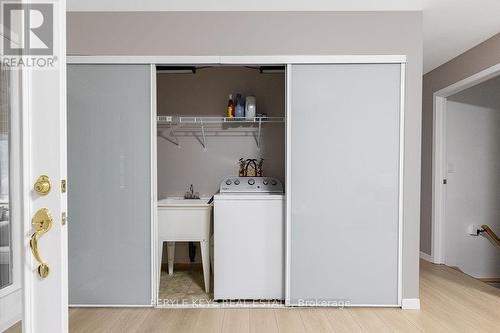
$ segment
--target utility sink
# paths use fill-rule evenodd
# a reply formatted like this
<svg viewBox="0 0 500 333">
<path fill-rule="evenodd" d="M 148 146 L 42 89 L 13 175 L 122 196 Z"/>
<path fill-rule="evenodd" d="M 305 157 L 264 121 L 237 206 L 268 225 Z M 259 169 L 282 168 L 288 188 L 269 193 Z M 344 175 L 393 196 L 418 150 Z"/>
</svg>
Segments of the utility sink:
<svg viewBox="0 0 500 333">
<path fill-rule="evenodd" d="M 186 199 L 182 197 L 169 197 L 165 199 L 158 200 L 158 204 L 157 202 L 158 207 L 190 207 L 188 206 L 195 207 L 207 207 L 211 205 L 207 202 L 209 202 L 210 198 L 204 197 L 197 199 Z"/>
<path fill-rule="evenodd" d="M 158 284 L 160 279 L 160 270 L 162 259 L 163 242 L 167 242 L 168 262 L 168 268 L 169 274 L 173 274 L 174 253 L 175 249 L 175 242 L 200 242 L 205 286 L 207 294 L 210 289 L 210 262 L 209 258 L 210 252 L 209 242 L 210 242 L 211 231 L 212 203 L 209 204 L 210 198 L 204 197 L 197 199 L 185 199 L 182 197 L 169 197 L 157 201 L 158 249 Z"/>
</svg>

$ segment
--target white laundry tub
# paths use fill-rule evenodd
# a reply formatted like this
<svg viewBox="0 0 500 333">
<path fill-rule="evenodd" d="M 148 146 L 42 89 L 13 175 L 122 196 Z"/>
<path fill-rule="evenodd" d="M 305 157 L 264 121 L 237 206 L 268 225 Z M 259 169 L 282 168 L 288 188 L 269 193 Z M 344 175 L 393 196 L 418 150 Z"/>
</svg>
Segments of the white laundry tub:
<svg viewBox="0 0 500 333">
<path fill-rule="evenodd" d="M 210 225 L 212 208 L 212 204 L 207 204 L 210 198 L 190 199 L 186 199 L 178 197 L 170 197 L 170 198 L 159 200 L 157 204 L 158 216 L 158 234 L 166 237 L 168 241 L 200 241 L 204 240 L 209 241 L 210 237 Z"/>
<path fill-rule="evenodd" d="M 163 250 L 163 242 L 167 242 L 168 260 L 168 270 L 169 274 L 173 274 L 173 268 L 175 248 L 175 242 L 200 242 L 205 286 L 206 292 L 209 293 L 210 269 L 210 244 L 212 209 L 213 205 L 208 203 L 211 198 L 189 199 L 185 199 L 181 197 L 171 197 L 157 201 L 158 243 L 158 285 L 160 280 L 162 254 Z"/>
</svg>

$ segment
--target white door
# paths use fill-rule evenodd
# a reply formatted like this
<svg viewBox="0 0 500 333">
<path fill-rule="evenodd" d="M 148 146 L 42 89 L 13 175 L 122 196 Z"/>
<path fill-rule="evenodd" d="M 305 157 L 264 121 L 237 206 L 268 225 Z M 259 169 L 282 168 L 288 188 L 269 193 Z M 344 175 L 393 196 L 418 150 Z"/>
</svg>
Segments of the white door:
<svg viewBox="0 0 500 333">
<path fill-rule="evenodd" d="M 318 64 L 290 65 L 289 70 L 289 93 L 288 134 L 289 181 L 287 188 L 289 211 L 289 268 L 287 302 L 292 305 L 309 306 L 374 305 L 395 306 L 400 304 L 400 246 L 402 151 L 402 89 L 404 66 L 398 63 L 390 64 Z"/>
<path fill-rule="evenodd" d="M 151 66 L 144 64 L 109 64 L 89 65 L 75 64 L 67 67 L 68 107 L 68 177 L 71 184 L 68 206 L 71 211 L 68 256 L 69 290 L 69 305 L 74 306 L 115 306 L 138 305 L 147 306 L 151 304 L 151 184 Z"/>
<path fill-rule="evenodd" d="M 23 269 L 24 314 L 22 320 L 23 332 L 68 332 L 67 281 L 67 244 L 66 201 L 65 186 L 61 185 L 66 178 L 66 115 L 65 0 L 48 1 L 34 1 L 28 6 L 24 4 L 12 9 L 11 18 L 22 17 L 17 26 L 11 27 L 17 34 L 24 37 L 19 39 L 25 63 L 17 66 L 23 72 L 22 143 L 23 172 L 22 177 L 23 231 L 24 262 Z M 6 54 L 4 44 L 4 57 L 9 58 Z M 8 9 L 4 6 L 4 13 Z"/>
</svg>

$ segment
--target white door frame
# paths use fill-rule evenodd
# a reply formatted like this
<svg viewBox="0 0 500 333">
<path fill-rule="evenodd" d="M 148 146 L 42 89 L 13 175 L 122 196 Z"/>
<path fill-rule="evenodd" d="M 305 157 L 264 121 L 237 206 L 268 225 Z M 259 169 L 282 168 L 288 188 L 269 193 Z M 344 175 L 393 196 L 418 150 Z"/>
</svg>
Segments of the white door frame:
<svg viewBox="0 0 500 333">
<path fill-rule="evenodd" d="M 446 234 L 445 232 L 446 214 L 445 207 L 446 193 L 443 180 L 447 178 L 446 157 L 446 123 L 447 101 L 448 97 L 499 75 L 500 75 L 500 63 L 499 63 L 442 89 L 433 94 L 433 145 L 432 176 L 432 226 L 431 249 L 431 261 L 437 264 L 444 264 L 446 260 L 445 245 Z"/>
<path fill-rule="evenodd" d="M 400 130 L 399 211 L 398 226 L 399 230 L 398 259 L 398 305 L 402 306 L 403 268 L 403 258 L 402 252 L 403 244 L 404 162 L 404 120 L 406 76 L 406 55 L 269 55 L 239 56 L 221 56 L 217 55 L 201 56 L 180 56 L 67 56 L 67 64 L 148 64 L 152 66 L 151 76 L 155 75 L 153 69 L 156 65 L 191 65 L 195 64 L 228 65 L 280 64 L 287 67 L 287 76 L 286 80 L 287 88 L 290 82 L 289 69 L 291 64 L 299 64 L 401 64 L 401 109 Z M 152 240 L 151 265 L 152 299 L 156 300 L 158 293 L 158 284 L 156 271 L 158 250 L 156 252 L 157 242 L 156 194 L 156 121 L 153 117 L 151 137 L 152 147 L 152 188 L 153 192 L 151 207 L 151 230 Z M 286 215 L 285 278 L 286 304 L 288 304 L 289 295 L 290 257 L 290 176 L 289 158 L 290 136 L 286 134 L 286 196 L 287 200 Z M 290 131 L 291 121 L 289 112 L 290 106 L 289 91 L 287 90 L 286 105 L 286 133 Z M 156 88 L 152 93 L 151 114 L 156 116 Z M 158 307 L 193 307 L 184 305 L 165 305 L 159 306 L 152 304 Z M 156 82 L 156 77 L 151 77 L 152 89 Z M 222 307 L 217 304 L 211 304 L 206 307 Z"/>
<path fill-rule="evenodd" d="M 67 194 L 62 191 L 61 181 L 67 179 L 66 150 L 67 135 L 66 130 L 66 0 L 53 1 L 53 56 L 57 58 L 53 67 L 44 69 L 29 67 L 23 72 L 22 139 L 22 203 L 23 225 L 23 313 L 22 328 L 25 333 L 42 332 L 67 332 L 69 328 L 67 300 L 68 293 L 67 254 L 67 225 L 62 213 L 67 213 Z M 48 277 L 42 280 L 37 273 L 38 263 L 35 259 L 30 246 L 30 237 L 33 233 L 32 218 L 39 208 L 49 209 L 53 219 L 52 228 L 40 239 L 39 246 L 42 258 L 47 260 L 50 270 Z M 32 188 L 39 175 L 49 175 L 52 184 L 50 192 L 44 196 L 37 194 Z"/>
<path fill-rule="evenodd" d="M 264 55 L 242 56 L 222 56 L 218 55 L 198 56 L 184 56 L 180 55 L 178 56 L 67 56 L 67 64 L 143 64 L 166 65 L 191 65 L 195 64 L 230 65 L 260 64 L 264 65 L 277 64 L 351 64 L 359 63 L 360 64 L 379 63 L 406 63 L 406 55 L 325 55 L 321 56 L 311 55 Z"/>
<path fill-rule="evenodd" d="M 151 119 L 150 134 L 151 150 L 150 154 L 151 160 L 150 166 L 151 174 L 150 178 L 151 180 L 151 214 L 150 212 L 151 220 L 151 272 L 152 270 L 151 279 L 151 297 L 152 307 L 158 303 L 158 292 L 159 294 L 157 279 L 157 257 L 158 253 L 157 248 L 158 245 L 157 238 L 158 229 L 157 224 L 157 120 L 157 86 L 156 65 L 151 63 L 150 68 L 150 81 L 151 95 L 150 108 Z"/>
</svg>

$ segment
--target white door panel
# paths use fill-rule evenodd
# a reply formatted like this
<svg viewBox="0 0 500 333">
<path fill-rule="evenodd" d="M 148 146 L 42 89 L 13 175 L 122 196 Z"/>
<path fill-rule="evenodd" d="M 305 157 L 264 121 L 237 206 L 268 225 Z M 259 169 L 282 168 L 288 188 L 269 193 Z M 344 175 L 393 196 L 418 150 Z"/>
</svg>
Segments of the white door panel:
<svg viewBox="0 0 500 333">
<path fill-rule="evenodd" d="M 66 193 L 62 193 L 61 181 L 66 178 L 66 87 L 65 26 L 65 1 L 54 1 L 53 6 L 53 53 L 56 58 L 53 68 L 25 68 L 23 77 L 24 81 L 23 116 L 23 166 L 24 260 L 24 305 L 23 332 L 68 332 L 67 284 L 67 226 L 62 220 L 62 214 L 67 212 Z M 37 240 L 40 258 L 49 268 L 48 275 L 44 278 L 40 276 L 38 269 L 40 263 L 36 260 L 30 247 L 30 240 L 37 229 L 32 225 L 32 219 L 40 209 L 48 209 L 53 219 L 52 227 Z M 34 185 L 40 175 L 48 175 L 52 187 L 47 195 L 41 195 L 34 190 Z"/>
<path fill-rule="evenodd" d="M 73 186 L 69 191 L 69 208 L 71 212 L 71 223 L 69 231 L 69 301 L 71 305 L 151 305 L 151 173 L 150 169 L 151 159 L 151 69 L 149 65 L 112 65 L 68 65 L 68 145 L 69 167 L 68 180 Z"/>
<path fill-rule="evenodd" d="M 355 305 L 395 305 L 399 303 L 398 295 L 399 209 L 401 70 L 401 64 L 333 64 L 329 65 L 291 65 L 289 92 L 290 96 L 289 125 L 290 183 L 290 215 L 289 302 L 293 305 L 336 305 L 335 301 L 346 302 Z"/>
</svg>

